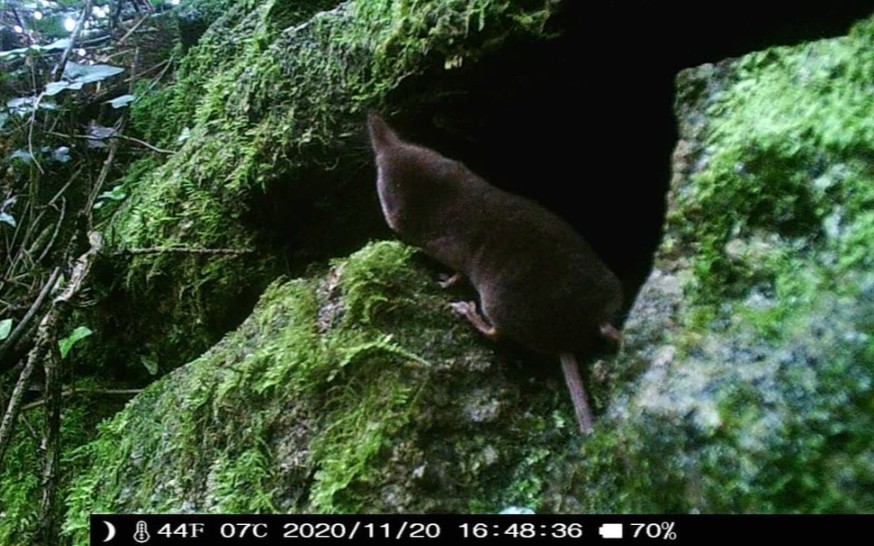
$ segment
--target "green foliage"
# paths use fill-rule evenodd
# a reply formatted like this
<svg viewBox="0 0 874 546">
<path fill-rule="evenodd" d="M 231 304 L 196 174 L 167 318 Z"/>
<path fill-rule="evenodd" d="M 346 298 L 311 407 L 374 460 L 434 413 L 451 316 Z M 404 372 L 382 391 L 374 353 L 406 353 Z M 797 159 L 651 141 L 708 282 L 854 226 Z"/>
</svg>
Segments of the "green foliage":
<svg viewBox="0 0 874 546">
<path fill-rule="evenodd" d="M 0 544 L 30 544 L 40 523 L 39 508 L 42 495 L 41 478 L 42 468 L 34 462 L 43 460 L 38 438 L 32 435 L 28 427 L 21 422 L 16 430 L 0 473 L 0 498 L 2 502 L 0 509 Z M 71 479 L 90 461 L 75 456 L 78 450 L 94 437 L 96 422 L 117 410 L 119 405 L 106 400 L 93 401 L 85 395 L 66 399 L 61 418 L 61 438 L 65 448 L 62 460 L 61 489 L 65 488 Z M 41 406 L 23 412 L 23 418 L 38 430 L 45 416 Z M 92 381 L 80 381 L 74 387 L 79 388 L 94 388 L 100 386 Z"/>
<path fill-rule="evenodd" d="M 65 358 L 72 348 L 74 346 L 80 341 L 93 334 L 93 331 L 86 326 L 78 326 L 66 337 L 59 340 L 59 350 L 61 358 Z"/>
</svg>

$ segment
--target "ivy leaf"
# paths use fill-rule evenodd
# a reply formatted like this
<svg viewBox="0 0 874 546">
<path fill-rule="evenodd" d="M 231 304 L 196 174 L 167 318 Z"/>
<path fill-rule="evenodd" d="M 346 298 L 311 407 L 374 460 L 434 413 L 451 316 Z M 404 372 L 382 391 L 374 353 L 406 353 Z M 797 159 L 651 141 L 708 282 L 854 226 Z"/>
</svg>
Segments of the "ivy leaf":
<svg viewBox="0 0 874 546">
<path fill-rule="evenodd" d="M 0 55 L 0 61 L 7 61 L 28 55 L 35 56 L 39 56 L 44 52 L 56 50 L 62 50 L 67 48 L 70 42 L 69 38 L 63 38 L 44 46 L 36 45 L 4 51 Z"/>
<path fill-rule="evenodd" d="M 99 149 L 107 146 L 104 141 L 116 134 L 116 129 L 111 127 L 106 127 L 98 124 L 92 121 L 88 124 L 87 133 L 90 138 L 86 141 L 89 148 L 95 148 Z"/>
<path fill-rule="evenodd" d="M 46 87 L 44 94 L 46 96 L 52 96 L 56 95 L 62 91 L 67 89 L 71 87 L 71 83 L 64 81 L 60 81 L 56 82 L 49 82 Z"/>
<path fill-rule="evenodd" d="M 16 159 L 20 161 L 25 164 L 30 164 L 33 160 L 33 156 L 27 151 L 22 149 L 18 149 L 13 152 L 9 157 L 10 161 Z"/>
<path fill-rule="evenodd" d="M 35 97 L 15 97 L 7 100 L 6 107 L 9 112 L 20 115 L 26 115 L 34 110 Z"/>
<path fill-rule="evenodd" d="M 0 321 L 0 341 L 7 339 L 11 333 L 13 320 L 10 318 Z"/>
<path fill-rule="evenodd" d="M 64 71 L 63 77 L 73 82 L 82 83 L 89 83 L 101 81 L 124 71 L 124 68 L 102 64 L 97 64 L 91 65 L 72 62 L 68 62 Z"/>
<path fill-rule="evenodd" d="M 111 104 L 114 109 L 117 109 L 125 107 L 135 99 L 135 95 L 125 94 L 127 95 L 122 95 L 111 100 L 104 102 Z"/>
<path fill-rule="evenodd" d="M 59 350 L 62 358 L 65 358 L 74 345 L 83 339 L 93 334 L 92 330 L 85 326 L 79 326 L 71 332 L 71 334 L 65 338 L 59 341 Z"/>
<path fill-rule="evenodd" d="M 53 96 L 67 89 L 78 90 L 82 88 L 84 84 L 89 83 L 98 82 L 123 72 L 124 68 L 102 64 L 89 65 L 72 62 L 68 62 L 65 67 L 62 80 L 57 82 L 49 82 L 46 86 L 44 95 L 49 96 Z"/>
<path fill-rule="evenodd" d="M 110 190 L 104 192 L 97 196 L 97 201 L 92 208 L 99 209 L 108 201 L 122 201 L 128 196 L 123 190 L 123 185 L 116 185 Z"/>
<path fill-rule="evenodd" d="M 52 151 L 52 158 L 56 161 L 63 163 L 70 161 L 69 151 L 69 147 L 65 146 L 61 146 Z"/>
</svg>

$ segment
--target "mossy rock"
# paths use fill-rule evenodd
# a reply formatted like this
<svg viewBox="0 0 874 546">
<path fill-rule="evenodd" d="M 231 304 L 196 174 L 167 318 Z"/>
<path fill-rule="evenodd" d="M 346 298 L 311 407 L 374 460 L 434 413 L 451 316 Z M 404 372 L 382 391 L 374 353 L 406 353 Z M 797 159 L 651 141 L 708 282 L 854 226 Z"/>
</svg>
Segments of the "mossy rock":
<svg viewBox="0 0 874 546">
<path fill-rule="evenodd" d="M 869 54 L 874 43 L 874 19 L 858 24 L 847 37 L 788 47 L 777 47 L 736 59 L 683 71 L 677 79 L 680 138 L 676 148 L 666 231 L 653 272 L 642 290 L 625 328 L 628 344 L 620 367 L 646 371 L 610 404 L 609 417 L 600 424 L 615 432 L 584 446 L 586 469 L 578 494 L 587 510 L 677 512 L 874 512 L 874 284 L 874 108 L 874 64 Z"/>
<path fill-rule="evenodd" d="M 557 365 L 490 346 L 445 308 L 451 297 L 434 287 L 433 274 L 398 243 L 374 243 L 323 272 L 271 285 L 246 323 L 201 357 L 157 382 L 102 428 L 100 438 L 86 449 L 94 465 L 71 487 L 66 532 L 82 541 L 89 511 L 217 511 L 304 512 L 497 511 L 506 506 L 527 506 L 537 511 L 630 512 L 874 512 L 874 272 L 874 193 L 872 97 L 874 21 L 857 24 L 848 37 L 761 52 L 680 73 L 677 82 L 681 137 L 676 150 L 665 235 L 654 269 L 625 323 L 626 349 L 611 363 L 592 366 L 589 383 L 601 413 L 593 437 L 579 437 Z"/>
<path fill-rule="evenodd" d="M 314 512 L 324 513 L 497 511 L 507 506 L 557 505 L 561 492 L 546 502 L 540 498 L 546 479 L 558 466 L 573 464 L 573 446 L 581 442 L 557 362 L 547 360 L 547 370 L 537 370 L 512 354 L 496 355 L 467 323 L 452 314 L 447 305 L 450 296 L 437 287 L 433 272 L 420 264 L 411 249 L 395 242 L 373 243 L 321 274 L 272 284 L 246 322 L 200 358 L 157 381 L 100 429 L 100 436 L 82 455 L 93 462 L 70 489 L 66 532 L 83 541 L 89 512 Z"/>
<path fill-rule="evenodd" d="M 133 130 L 145 140 L 176 152 L 158 165 L 152 158 L 133 165 L 120 185 L 129 196 L 105 226 L 111 241 L 120 251 L 107 282 L 119 277 L 90 322 L 107 333 L 99 342 L 116 353 L 104 358 L 138 368 L 140 359 L 156 364 L 165 372 L 195 357 L 244 319 L 265 287 L 281 273 L 301 273 L 309 262 L 351 252 L 383 229 L 373 189 L 372 160 L 362 131 L 366 110 L 411 111 L 439 102 L 458 74 L 475 72 L 479 62 L 509 44 L 549 42 L 559 33 L 549 25 L 560 2 L 426 1 L 358 1 L 260 2 L 227 0 L 219 5 L 227 7 L 195 45 L 187 50 L 171 83 L 160 89 L 144 90 L 131 110 Z M 190 249 L 244 250 L 249 253 L 185 253 Z M 123 254 L 135 249 L 149 249 L 146 253 Z"/>
</svg>

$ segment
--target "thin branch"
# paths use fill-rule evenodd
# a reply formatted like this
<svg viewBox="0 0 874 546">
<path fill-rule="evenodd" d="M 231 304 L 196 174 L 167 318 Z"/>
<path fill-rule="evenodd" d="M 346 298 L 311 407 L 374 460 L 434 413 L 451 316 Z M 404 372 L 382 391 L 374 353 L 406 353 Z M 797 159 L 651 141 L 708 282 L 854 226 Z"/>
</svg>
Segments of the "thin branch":
<svg viewBox="0 0 874 546">
<path fill-rule="evenodd" d="M 71 52 L 79 38 L 85 22 L 89 17 L 91 13 L 91 0 L 84 0 L 83 7 L 75 26 L 70 36 L 70 42 L 64 51 L 61 58 L 51 72 L 52 81 L 56 82 L 60 80 L 63 74 L 67 62 Z"/>
<path fill-rule="evenodd" d="M 51 135 L 67 138 L 75 138 L 79 139 L 100 141 L 114 139 L 118 139 L 133 142 L 161 154 L 172 155 L 176 153 L 175 151 L 171 150 L 162 149 L 136 138 L 116 133 L 108 137 L 100 137 L 89 135 L 70 135 L 58 132 L 47 132 Z"/>
<path fill-rule="evenodd" d="M 49 243 L 44 248 L 36 260 L 36 263 L 40 263 L 50 251 L 53 246 L 65 218 L 66 210 L 66 199 L 62 199 L 59 217 Z"/>
<path fill-rule="evenodd" d="M 33 149 L 33 129 L 35 125 L 35 119 L 43 94 L 44 93 L 40 93 L 32 105 L 32 110 L 29 122 L 28 135 L 28 152 L 32 160 L 42 175 L 45 172 L 41 166 Z"/>
<path fill-rule="evenodd" d="M 114 136 L 109 138 L 118 138 L 129 141 L 139 144 L 156 152 L 161 154 L 172 155 L 176 153 L 175 151 L 162 149 L 134 137 L 130 137 L 125 135 L 112 135 Z"/>
<path fill-rule="evenodd" d="M 27 363 L 21 373 L 10 398 L 7 410 L 0 425 L 0 468 L 3 468 L 3 459 L 6 451 L 10 443 L 15 421 L 18 415 L 22 398 L 29 384 L 30 378 L 35 367 L 36 358 L 28 358 Z"/>
<path fill-rule="evenodd" d="M 45 459 L 41 483 L 42 495 L 40 510 L 41 518 L 40 531 L 46 544 L 50 543 L 56 536 L 57 523 L 59 511 L 57 507 L 57 493 L 59 485 L 58 475 L 61 463 L 61 444 L 60 431 L 61 409 L 61 381 L 59 370 L 60 357 L 57 341 L 57 322 L 55 322 L 54 331 L 50 333 L 50 337 L 43 363 L 45 380 L 44 385 L 44 394 L 45 405 L 43 434 Z"/>
<path fill-rule="evenodd" d="M 109 150 L 109 154 L 103 165 L 84 209 L 88 215 L 89 221 L 89 228 L 91 227 L 90 214 L 93 208 L 94 203 L 101 190 L 106 179 L 107 179 L 115 159 L 118 147 L 118 140 L 114 140 L 110 143 Z"/>
<path fill-rule="evenodd" d="M 118 42 L 119 45 L 124 45 L 126 41 L 134 31 L 135 32 L 148 18 L 152 17 L 149 15 L 143 15 L 133 26 Z"/>
<path fill-rule="evenodd" d="M 135 395 L 140 393 L 144 389 L 104 389 L 82 388 L 70 388 L 61 392 L 61 397 L 64 398 L 79 394 L 94 394 L 117 395 Z M 46 403 L 45 399 L 40 399 L 22 406 L 21 411 L 27 411 L 42 406 Z"/>
<path fill-rule="evenodd" d="M 169 254 L 173 253 L 186 254 L 217 255 L 221 254 L 238 255 L 250 254 L 256 251 L 253 249 L 213 248 L 181 247 L 151 247 L 149 248 L 131 248 L 119 250 L 114 253 L 116 255 L 130 254 L 131 255 L 156 254 Z"/>
<path fill-rule="evenodd" d="M 30 323 L 36 315 L 47 297 L 54 287 L 60 274 L 60 267 L 55 267 L 48 280 L 41 290 L 38 296 L 28 311 L 13 331 L 0 348 L 0 371 L 4 370 L 3 361 L 7 353 L 15 344 L 28 327 Z"/>
</svg>

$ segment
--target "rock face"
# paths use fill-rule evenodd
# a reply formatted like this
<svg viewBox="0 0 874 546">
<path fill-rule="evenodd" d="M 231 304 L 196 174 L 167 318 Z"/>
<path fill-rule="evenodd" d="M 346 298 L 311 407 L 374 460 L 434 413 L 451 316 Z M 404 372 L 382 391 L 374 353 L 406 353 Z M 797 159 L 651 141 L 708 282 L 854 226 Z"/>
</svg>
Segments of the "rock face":
<svg viewBox="0 0 874 546">
<path fill-rule="evenodd" d="M 413 250 L 395 242 L 374 243 L 312 278 L 274 283 L 242 326 L 198 359 L 158 381 L 103 427 L 99 438 L 79 454 L 94 463 L 72 488 L 67 532 L 84 541 L 88 513 L 97 511 L 248 512 L 447 512 L 490 511 L 513 505 L 536 506 L 551 468 L 574 451 L 579 436 L 557 361 L 540 371 L 512 356 L 498 356 L 446 307 L 448 299 L 429 272 L 413 258 Z"/>
<path fill-rule="evenodd" d="M 217 511 L 348 512 L 497 511 L 512 505 L 541 511 L 642 512 L 854 512 L 874 510 L 874 124 L 873 19 L 856 26 L 848 37 L 762 52 L 681 73 L 677 79 L 677 116 L 680 127 L 664 237 L 652 272 L 625 324 L 626 348 L 616 359 L 591 367 L 595 405 L 601 412 L 592 438 L 578 437 L 557 364 L 489 345 L 445 309 L 452 297 L 434 287 L 434 273 L 398 243 L 375 243 L 309 278 L 272 284 L 245 323 L 201 357 L 154 384 L 102 428 L 100 438 L 79 453 L 94 465 L 73 482 L 66 532 L 82 543 L 89 511 Z"/>
<path fill-rule="evenodd" d="M 646 370 L 610 403 L 607 448 L 595 442 L 584 447 L 585 475 L 577 494 L 586 509 L 610 511 L 854 512 L 874 510 L 874 445 L 872 375 L 874 368 L 874 164 L 871 160 L 874 149 L 874 65 L 866 53 L 874 43 L 874 22 L 860 23 L 847 37 L 788 48 L 777 48 L 685 71 L 677 76 L 677 114 L 681 136 L 676 148 L 665 235 L 652 272 L 625 326 L 629 349 L 621 363 L 627 370 Z"/>
</svg>

